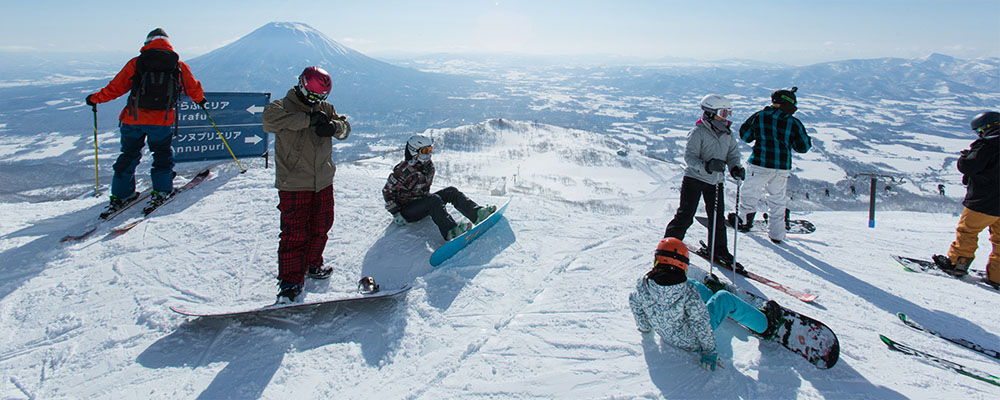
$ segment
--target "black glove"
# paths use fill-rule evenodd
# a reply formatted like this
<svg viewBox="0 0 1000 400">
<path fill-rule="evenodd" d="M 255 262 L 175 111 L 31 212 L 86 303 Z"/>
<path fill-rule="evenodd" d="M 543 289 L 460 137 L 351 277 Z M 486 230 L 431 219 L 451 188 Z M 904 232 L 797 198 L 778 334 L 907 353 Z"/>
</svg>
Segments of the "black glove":
<svg viewBox="0 0 1000 400">
<path fill-rule="evenodd" d="M 724 161 L 720 159 L 713 159 L 705 163 L 705 169 L 710 175 L 717 172 L 721 172 L 725 171 L 725 167 L 726 165 Z"/>
<path fill-rule="evenodd" d="M 740 166 L 735 166 L 730 169 L 730 173 L 733 178 L 739 180 L 744 180 L 746 175 L 745 168 L 744 168 Z"/>
<path fill-rule="evenodd" d="M 310 120 L 309 126 L 318 126 L 322 124 L 330 124 L 330 119 L 324 112 L 320 111 L 314 111 L 309 114 Z"/>
<path fill-rule="evenodd" d="M 332 137 L 337 132 L 337 127 L 331 121 L 327 120 L 316 125 L 315 131 L 317 136 L 324 137 Z"/>
<path fill-rule="evenodd" d="M 96 103 L 92 99 L 93 94 L 91 94 L 86 97 L 85 101 L 88 106 L 92 106 L 91 107 L 96 109 Z"/>
</svg>

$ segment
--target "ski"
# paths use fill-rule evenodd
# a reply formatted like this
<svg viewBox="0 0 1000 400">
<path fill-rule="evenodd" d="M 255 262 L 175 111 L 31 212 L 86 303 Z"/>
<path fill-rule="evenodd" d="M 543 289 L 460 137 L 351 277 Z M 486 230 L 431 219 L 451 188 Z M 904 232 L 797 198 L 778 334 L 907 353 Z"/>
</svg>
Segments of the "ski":
<svg viewBox="0 0 1000 400">
<path fill-rule="evenodd" d="M 901 343 L 892 340 L 880 334 L 880 339 L 892 350 L 905 354 L 917 357 L 930 363 L 945 369 L 950 370 L 969 377 L 998 386 L 1000 386 L 1000 379 L 996 376 L 971 368 L 962 365 L 913 348 Z"/>
<path fill-rule="evenodd" d="M 177 195 L 196 186 L 205 180 L 210 175 L 210 169 L 206 168 L 200 172 L 184 185 L 176 190 L 163 202 L 153 207 L 148 207 L 143 210 L 143 216 L 124 225 L 112 229 L 107 236 L 114 237 L 122 235 L 138 225 L 142 222 L 153 212 L 164 205 L 167 204 L 177 197 Z"/>
<path fill-rule="evenodd" d="M 818 295 L 790 287 L 749 271 L 744 270 L 742 273 L 736 272 L 743 276 L 761 283 L 794 297 L 803 302 L 809 303 L 817 299 Z M 706 260 L 711 262 L 710 255 L 707 250 L 707 245 L 701 240 L 701 248 L 695 248 L 691 245 L 687 245 L 690 251 L 696 254 Z M 717 267 L 732 271 L 732 268 L 718 263 L 714 263 Z"/>
<path fill-rule="evenodd" d="M 906 325 L 912 328 L 941 338 L 955 344 L 980 353 L 989 357 L 1000 360 L 1000 352 L 992 349 L 986 348 L 968 340 L 961 338 L 953 338 L 936 331 L 924 327 L 909 318 L 903 313 L 897 313 L 898 318 Z"/>
<path fill-rule="evenodd" d="M 136 198 L 104 218 L 97 217 L 96 220 L 87 225 L 80 234 L 73 234 L 67 235 L 61 238 L 59 242 L 79 241 L 91 235 L 101 226 L 106 223 L 115 219 L 133 206 L 142 202 L 151 196 L 151 190 L 147 189 L 136 196 Z"/>
<path fill-rule="evenodd" d="M 970 270 L 968 275 L 962 276 L 954 276 L 937 267 L 937 264 L 930 260 L 919 259 L 895 255 L 890 256 L 907 271 L 917 273 L 927 273 L 931 275 L 953 278 L 958 280 L 977 285 L 982 284 L 993 289 L 1000 290 L 1000 286 L 998 286 L 989 281 L 986 276 L 986 271 L 978 270 Z"/>
</svg>

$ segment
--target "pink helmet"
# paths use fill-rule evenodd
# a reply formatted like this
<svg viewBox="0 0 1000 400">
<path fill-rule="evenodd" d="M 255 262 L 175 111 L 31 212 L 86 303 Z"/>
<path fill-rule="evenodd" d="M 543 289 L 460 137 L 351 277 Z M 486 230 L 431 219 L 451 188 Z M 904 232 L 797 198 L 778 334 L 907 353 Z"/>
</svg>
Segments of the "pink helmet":
<svg viewBox="0 0 1000 400">
<path fill-rule="evenodd" d="M 330 75 L 323 69 L 315 66 L 311 66 L 304 69 L 300 75 L 297 87 L 301 95 L 309 102 L 313 104 L 326 99 L 330 92 L 332 87 L 332 81 Z"/>
</svg>

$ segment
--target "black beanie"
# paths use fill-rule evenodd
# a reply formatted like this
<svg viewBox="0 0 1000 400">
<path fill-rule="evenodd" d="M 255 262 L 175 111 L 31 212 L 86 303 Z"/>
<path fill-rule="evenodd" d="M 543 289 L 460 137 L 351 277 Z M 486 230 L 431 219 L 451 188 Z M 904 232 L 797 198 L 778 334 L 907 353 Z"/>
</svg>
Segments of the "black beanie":
<svg viewBox="0 0 1000 400">
<path fill-rule="evenodd" d="M 792 87 L 791 90 L 778 90 L 772 93 L 771 98 L 773 103 L 778 104 L 785 104 L 797 107 L 797 102 L 795 92 L 797 91 L 797 87 Z"/>
<path fill-rule="evenodd" d="M 157 28 L 148 33 L 146 38 L 144 44 L 147 44 L 153 40 L 158 39 L 167 39 L 168 37 L 167 33 L 161 28 Z"/>
</svg>

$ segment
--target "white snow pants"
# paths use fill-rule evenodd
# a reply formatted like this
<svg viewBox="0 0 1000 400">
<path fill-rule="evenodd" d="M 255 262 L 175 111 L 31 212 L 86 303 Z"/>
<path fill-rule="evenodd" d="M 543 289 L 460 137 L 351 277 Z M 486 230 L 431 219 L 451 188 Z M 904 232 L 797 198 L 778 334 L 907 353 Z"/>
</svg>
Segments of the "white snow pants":
<svg viewBox="0 0 1000 400">
<path fill-rule="evenodd" d="M 791 174 L 791 170 L 770 169 L 751 164 L 747 164 L 747 175 L 741 189 L 741 197 L 739 205 L 739 217 L 741 221 L 745 221 L 749 213 L 756 212 L 760 201 L 763 199 L 768 209 L 769 218 L 768 229 L 769 238 L 775 240 L 784 240 L 786 235 L 784 217 L 788 199 L 786 194 L 787 182 Z"/>
</svg>

